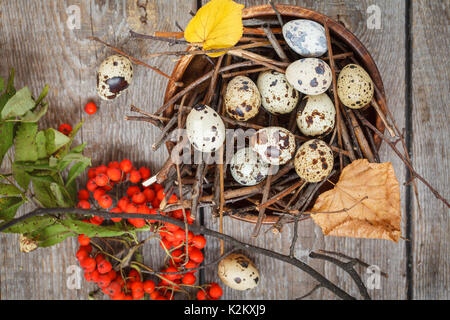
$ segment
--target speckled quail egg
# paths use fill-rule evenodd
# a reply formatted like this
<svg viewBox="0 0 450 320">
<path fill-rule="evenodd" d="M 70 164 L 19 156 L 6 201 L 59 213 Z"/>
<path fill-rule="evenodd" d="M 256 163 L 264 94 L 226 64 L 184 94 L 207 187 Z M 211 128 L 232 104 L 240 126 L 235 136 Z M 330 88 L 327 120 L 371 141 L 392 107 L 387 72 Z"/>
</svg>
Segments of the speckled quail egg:
<svg viewBox="0 0 450 320">
<path fill-rule="evenodd" d="M 219 149 L 225 141 L 225 126 L 221 118 L 217 113 L 217 112 L 208 106 L 201 104 L 194 107 L 188 115 L 186 119 L 186 129 L 188 138 L 190 142 L 194 147 L 196 149 L 203 152 L 213 152 Z"/>
<path fill-rule="evenodd" d="M 297 124 L 300 130 L 304 135 L 311 136 L 316 136 L 329 133 L 334 128 L 336 111 L 333 103 L 327 94 L 323 92 L 323 94 L 311 96 L 306 96 L 307 101 L 305 107 L 297 113 Z"/>
<path fill-rule="evenodd" d="M 259 154 L 262 160 L 273 165 L 281 165 L 287 163 L 294 155 L 296 146 L 295 141 L 295 136 L 287 129 L 280 127 L 267 127 L 257 131 L 255 135 L 251 137 L 250 143 L 253 150 Z"/>
<path fill-rule="evenodd" d="M 355 64 L 348 64 L 340 72 L 337 83 L 337 91 L 340 101 L 346 106 L 353 109 L 359 109 L 368 105 L 372 100 L 374 93 L 374 86 L 371 78 L 367 72 L 361 67 Z"/>
<path fill-rule="evenodd" d="M 298 149 L 294 161 L 295 169 L 298 175 L 307 182 L 314 183 L 326 179 L 333 169 L 334 161 L 333 153 L 330 147 L 324 142 L 318 139 L 314 139 L 306 142 Z"/>
<path fill-rule="evenodd" d="M 239 183 L 246 186 L 252 186 L 257 184 L 264 180 L 268 174 L 270 165 L 267 163 L 261 160 L 260 156 L 250 148 L 246 147 L 239 150 L 235 153 L 231 160 L 230 165 L 230 170 L 233 178 Z"/>
<path fill-rule="evenodd" d="M 317 95 L 323 93 L 328 90 L 328 89 L 332 83 L 332 74 L 331 69 L 328 64 L 321 60 L 316 58 L 304 58 L 291 63 L 286 70 L 286 77 L 289 83 L 297 90 L 308 95 Z"/>
<path fill-rule="evenodd" d="M 228 114 L 233 118 L 240 121 L 246 121 L 258 114 L 261 103 L 261 97 L 258 89 L 255 83 L 250 78 L 243 76 L 236 76 L 228 83 L 225 95 L 225 108 Z"/>
<path fill-rule="evenodd" d="M 218 277 L 222 280 L 224 284 L 233 289 L 243 291 L 251 289 L 257 286 L 259 282 L 260 278 L 259 272 L 255 265 L 249 258 L 242 254 L 232 253 L 219 262 L 218 267 Z"/>
<path fill-rule="evenodd" d="M 290 21 L 284 25 L 282 29 L 284 38 L 289 46 L 291 48 L 297 53 L 306 57 L 319 57 L 328 51 L 325 30 L 322 25 L 314 21 L 303 19 L 299 19 Z"/>
<path fill-rule="evenodd" d="M 267 111 L 273 114 L 286 114 L 291 112 L 296 107 L 300 94 L 288 83 L 284 74 L 271 70 L 273 71 L 266 71 L 259 74 L 257 81 L 257 86 L 261 95 L 262 105 Z"/>
<path fill-rule="evenodd" d="M 119 55 L 112 55 L 105 59 L 100 65 L 97 74 L 97 91 L 100 97 L 104 100 L 111 100 L 117 97 L 128 88 L 131 83 L 133 76 L 133 67 L 131 61 L 126 57 Z"/>
</svg>

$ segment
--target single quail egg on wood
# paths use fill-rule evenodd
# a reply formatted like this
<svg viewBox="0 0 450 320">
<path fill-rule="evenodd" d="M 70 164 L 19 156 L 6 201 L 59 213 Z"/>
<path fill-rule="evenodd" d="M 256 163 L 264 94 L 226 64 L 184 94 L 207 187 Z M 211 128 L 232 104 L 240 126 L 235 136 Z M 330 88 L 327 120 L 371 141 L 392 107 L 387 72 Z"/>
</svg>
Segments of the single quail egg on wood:
<svg viewBox="0 0 450 320">
<path fill-rule="evenodd" d="M 97 74 L 97 91 L 100 97 L 104 100 L 111 100 L 117 97 L 128 88 L 131 83 L 133 76 L 133 67 L 131 61 L 126 57 L 119 55 L 112 55 L 105 59 L 100 65 Z"/>
<path fill-rule="evenodd" d="M 334 128 L 336 111 L 333 103 L 327 94 L 323 92 L 323 94 L 311 96 L 306 96 L 307 101 L 304 109 L 297 113 L 297 124 L 300 130 L 304 135 L 311 136 L 317 136 L 329 133 Z"/>
<path fill-rule="evenodd" d="M 250 148 L 246 147 L 238 150 L 232 158 L 230 164 L 230 170 L 233 178 L 239 183 L 246 186 L 252 186 L 257 184 L 264 180 L 268 174 L 270 165 L 262 160 L 259 155 Z"/>
<path fill-rule="evenodd" d="M 289 83 L 297 90 L 308 95 L 317 95 L 323 93 L 328 90 L 328 89 L 332 83 L 332 74 L 330 66 L 320 59 L 314 58 L 304 58 L 291 63 L 286 70 L 286 77 Z"/>
<path fill-rule="evenodd" d="M 251 137 L 250 143 L 253 150 L 259 154 L 262 160 L 273 165 L 281 165 L 287 163 L 294 155 L 296 146 L 295 141 L 295 136 L 287 129 L 280 127 L 267 127 L 257 131 L 255 135 Z"/>
<path fill-rule="evenodd" d="M 299 54 L 306 57 L 319 57 L 328 51 L 325 30 L 322 25 L 314 21 L 303 19 L 291 20 L 283 26 L 282 30 L 284 38 L 291 49 L 292 49 Z"/>
<path fill-rule="evenodd" d="M 213 152 L 218 150 L 224 142 L 225 138 L 225 126 L 221 118 L 217 113 L 217 112 L 208 106 L 201 104 L 194 107 L 188 115 L 186 119 L 186 129 L 188 138 L 190 142 L 194 147 L 196 149 L 203 152 Z"/>
<path fill-rule="evenodd" d="M 337 91 L 340 101 L 346 106 L 353 109 L 359 109 L 368 105 L 372 100 L 374 93 L 374 87 L 372 79 L 366 71 L 361 67 L 355 64 L 348 64 L 340 72 L 337 83 Z"/>
<path fill-rule="evenodd" d="M 222 280 L 224 284 L 233 289 L 242 291 L 251 289 L 257 286 L 259 282 L 260 278 L 259 272 L 255 265 L 249 258 L 242 254 L 232 253 L 219 262 L 218 267 L 218 277 Z"/>
<path fill-rule="evenodd" d="M 240 121 L 246 121 L 258 114 L 261 103 L 261 97 L 258 89 L 255 83 L 250 78 L 243 76 L 236 76 L 228 83 L 225 95 L 225 108 L 228 114 L 233 118 Z"/>
<path fill-rule="evenodd" d="M 294 161 L 295 169 L 298 175 L 307 182 L 314 183 L 326 179 L 333 169 L 334 161 L 333 153 L 330 147 L 324 142 L 318 139 L 314 139 L 306 142 L 298 149 Z"/>
<path fill-rule="evenodd" d="M 273 114 L 286 114 L 291 112 L 296 106 L 299 99 L 300 95 L 288 82 L 284 74 L 274 71 L 266 71 L 259 74 L 257 82 L 257 86 L 261 95 L 262 105 L 267 111 Z"/>
</svg>

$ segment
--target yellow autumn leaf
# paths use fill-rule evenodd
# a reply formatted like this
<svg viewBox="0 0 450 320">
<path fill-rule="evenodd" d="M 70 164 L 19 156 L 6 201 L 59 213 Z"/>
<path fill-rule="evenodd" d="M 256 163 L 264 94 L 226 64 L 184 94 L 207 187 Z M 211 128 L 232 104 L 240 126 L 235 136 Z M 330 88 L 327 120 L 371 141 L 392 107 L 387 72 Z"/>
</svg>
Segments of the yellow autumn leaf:
<svg viewBox="0 0 450 320">
<path fill-rule="evenodd" d="M 189 23 L 184 33 L 185 39 L 191 43 L 201 43 L 204 50 L 219 49 L 232 47 L 239 41 L 243 34 L 242 11 L 245 5 L 238 4 L 231 0 L 212 0 L 202 7 L 192 19 Z M 221 56 L 223 52 L 219 53 L 212 53 L 208 55 L 214 57 Z"/>
<path fill-rule="evenodd" d="M 384 239 L 397 242 L 401 235 L 401 227 L 400 187 L 391 163 L 369 163 L 366 158 L 354 161 L 343 170 L 337 183 L 334 188 L 320 195 L 311 211 L 312 218 L 321 228 L 325 235 L 361 238 Z"/>
</svg>

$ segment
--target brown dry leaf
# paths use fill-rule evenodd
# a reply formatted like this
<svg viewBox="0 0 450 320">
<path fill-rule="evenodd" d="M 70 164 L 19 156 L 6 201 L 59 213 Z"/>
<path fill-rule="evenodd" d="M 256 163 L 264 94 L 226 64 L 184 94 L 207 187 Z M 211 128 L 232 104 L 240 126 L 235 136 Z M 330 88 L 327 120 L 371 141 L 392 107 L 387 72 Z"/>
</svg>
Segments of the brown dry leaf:
<svg viewBox="0 0 450 320">
<path fill-rule="evenodd" d="M 325 235 L 361 238 L 370 238 L 391 240 L 397 242 L 401 235 L 400 225 L 401 221 L 400 196 L 400 188 L 391 163 L 370 163 L 365 159 L 355 161 L 344 169 L 335 188 L 320 195 L 311 211 L 313 220 L 319 225 Z"/>
</svg>

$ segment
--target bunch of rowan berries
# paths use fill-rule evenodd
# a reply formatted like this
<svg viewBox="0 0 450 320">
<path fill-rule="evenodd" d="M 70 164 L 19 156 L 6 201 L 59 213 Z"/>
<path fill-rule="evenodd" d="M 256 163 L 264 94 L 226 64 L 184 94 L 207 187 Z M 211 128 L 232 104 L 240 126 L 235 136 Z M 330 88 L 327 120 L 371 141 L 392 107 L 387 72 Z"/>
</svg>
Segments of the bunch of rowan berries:
<svg viewBox="0 0 450 320">
<path fill-rule="evenodd" d="M 86 187 L 78 192 L 78 207 L 84 209 L 95 207 L 107 210 L 112 213 L 134 213 L 148 215 L 141 219 L 128 219 L 124 221 L 119 217 L 110 219 L 117 223 L 121 222 L 130 224 L 137 228 L 141 228 L 148 224 L 153 224 L 160 236 L 160 244 L 168 256 L 168 264 L 157 274 L 160 280 L 157 286 L 153 280 L 143 280 L 140 273 L 135 269 L 130 270 L 126 278 L 114 270 L 113 266 L 101 252 L 93 252 L 89 237 L 82 235 L 78 237 L 80 247 L 76 256 L 85 272 L 85 277 L 87 281 L 96 283 L 105 294 L 116 300 L 128 299 L 141 300 L 147 293 L 151 299 L 160 300 L 173 299 L 175 292 L 180 291 L 181 286 L 198 288 L 197 299 L 201 300 L 210 299 L 218 299 L 222 294 L 222 290 L 218 284 L 212 283 L 199 286 L 194 285 L 197 280 L 195 273 L 204 259 L 202 250 L 205 246 L 206 240 L 204 236 L 198 235 L 170 223 L 160 223 L 148 216 L 159 214 L 167 216 L 184 222 L 188 226 L 195 221 L 189 209 L 166 212 L 159 211 L 160 204 L 165 198 L 168 204 L 175 203 L 179 200 L 175 194 L 166 197 L 163 186 L 155 183 L 148 187 L 143 188 L 137 184 L 151 176 L 151 171 L 147 167 L 135 168 L 130 160 L 126 159 L 120 162 L 113 162 L 93 168 L 88 171 L 88 181 Z M 114 188 L 124 183 L 128 183 L 124 197 L 110 196 Z M 83 221 L 97 225 L 101 225 L 105 221 L 102 217 L 94 216 Z"/>
</svg>

